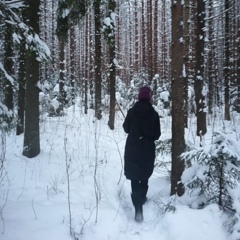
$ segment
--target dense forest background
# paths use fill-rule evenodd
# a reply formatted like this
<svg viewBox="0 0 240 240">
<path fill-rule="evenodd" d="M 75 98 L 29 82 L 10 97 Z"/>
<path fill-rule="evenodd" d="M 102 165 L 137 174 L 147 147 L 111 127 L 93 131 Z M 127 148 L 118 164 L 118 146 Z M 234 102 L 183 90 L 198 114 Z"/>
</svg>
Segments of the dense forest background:
<svg viewBox="0 0 240 240">
<path fill-rule="evenodd" d="M 198 200 L 197 208 L 204 207 L 200 204 L 216 203 L 228 216 L 227 227 L 234 240 L 239 239 L 240 225 L 239 200 L 240 172 L 239 134 L 240 90 L 240 1 L 236 0 L 115 0 L 0 0 L 0 132 L 1 136 L 0 155 L 0 185 L 2 189 L 6 178 L 6 144 L 7 134 L 23 135 L 23 146 L 21 154 L 28 159 L 35 158 L 41 152 L 40 139 L 40 123 L 48 118 L 65 117 L 69 109 L 81 109 L 84 113 L 83 119 L 94 111 L 94 124 L 107 116 L 109 131 L 114 131 L 116 126 L 115 116 L 120 113 L 123 118 L 130 107 L 134 104 L 139 87 L 149 85 L 153 91 L 153 104 L 162 119 L 171 118 L 171 138 L 156 142 L 157 153 L 171 154 L 171 168 L 169 172 L 171 185 L 170 195 L 178 198 L 188 192 Z M 196 129 L 193 134 L 198 140 L 194 147 L 190 145 L 185 134 L 192 126 L 188 125 L 192 119 L 196 120 Z M 170 210 L 175 199 L 171 198 L 165 204 L 166 209 Z M 208 128 L 213 132 L 206 146 L 204 136 L 209 133 Z M 215 132 L 216 118 L 221 124 L 221 132 Z M 0 203 L 0 212 L 2 223 L 5 204 Z M 66 162 L 65 172 L 69 178 L 70 162 Z M 99 184 L 94 180 L 95 188 Z M 67 185 L 69 193 L 70 180 Z M 93 144 L 98 145 L 95 138 Z M 71 231 L 71 217 L 70 213 L 70 227 Z"/>
<path fill-rule="evenodd" d="M 222 119 L 230 121 L 232 112 L 240 113 L 240 2 L 236 0 L 166 0 L 160 1 L 146 0 L 94 1 L 50 0 L 28 0 L 24 1 L 12 0 L 0 0 L 0 22 L 1 26 L 0 53 L 0 128 L 2 135 L 16 128 L 16 134 L 24 134 L 23 155 L 29 158 L 37 156 L 40 151 L 39 121 L 41 114 L 47 113 L 51 116 L 61 116 L 64 112 L 64 108 L 75 104 L 76 98 L 80 98 L 86 115 L 91 108 L 95 111 L 95 116 L 99 121 L 104 113 L 109 115 L 109 129 L 114 129 L 116 111 L 126 111 L 133 103 L 138 88 L 143 85 L 150 85 L 153 91 L 153 104 L 172 116 L 172 138 L 171 142 L 172 162 L 171 180 L 172 184 L 171 194 L 183 195 L 184 189 L 179 182 L 185 165 L 179 156 L 186 150 L 184 129 L 188 127 L 188 117 L 194 115 L 198 121 L 196 134 L 200 139 L 200 146 L 207 129 L 207 124 L 214 120 L 219 107 L 223 107 Z"/>
</svg>

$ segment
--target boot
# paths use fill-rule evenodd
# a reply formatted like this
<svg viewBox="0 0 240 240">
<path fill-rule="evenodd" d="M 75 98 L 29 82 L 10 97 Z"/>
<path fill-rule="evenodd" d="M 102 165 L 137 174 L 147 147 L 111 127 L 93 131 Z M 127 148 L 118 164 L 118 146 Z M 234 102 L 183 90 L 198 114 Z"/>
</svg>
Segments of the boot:
<svg viewBox="0 0 240 240">
<path fill-rule="evenodd" d="M 139 194 L 137 193 L 135 193 L 131 195 L 133 204 L 135 208 L 135 221 L 138 222 L 142 222 L 143 220 L 143 215 L 142 200 L 140 192 Z"/>
<path fill-rule="evenodd" d="M 142 205 L 138 205 L 140 206 L 136 206 L 135 209 L 135 221 L 138 222 L 142 222 L 143 220 L 143 210 Z"/>
</svg>

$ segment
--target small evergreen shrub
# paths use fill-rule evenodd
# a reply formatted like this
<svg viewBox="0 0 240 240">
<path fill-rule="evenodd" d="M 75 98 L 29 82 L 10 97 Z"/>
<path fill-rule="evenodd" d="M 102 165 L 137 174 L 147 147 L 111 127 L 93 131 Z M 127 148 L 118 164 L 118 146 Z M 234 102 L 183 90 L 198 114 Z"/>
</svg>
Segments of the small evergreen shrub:
<svg viewBox="0 0 240 240">
<path fill-rule="evenodd" d="M 204 196 L 206 199 L 206 203 L 217 203 L 223 210 L 233 210 L 233 199 L 229 193 L 229 189 L 235 189 L 240 182 L 240 171 L 239 164 L 240 158 L 239 143 L 232 138 L 228 134 L 217 132 L 215 132 L 213 136 L 213 140 L 211 144 L 186 152 L 181 155 L 182 159 L 188 162 L 187 167 L 182 176 L 182 181 L 186 188 L 187 192 L 194 192 L 199 196 Z M 189 167 L 189 162 L 191 163 Z"/>
</svg>

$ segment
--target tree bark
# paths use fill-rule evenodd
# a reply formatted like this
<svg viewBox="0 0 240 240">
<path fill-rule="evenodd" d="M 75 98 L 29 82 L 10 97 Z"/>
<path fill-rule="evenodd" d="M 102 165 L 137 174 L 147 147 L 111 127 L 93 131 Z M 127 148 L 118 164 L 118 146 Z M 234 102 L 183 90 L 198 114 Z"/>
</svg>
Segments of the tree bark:
<svg viewBox="0 0 240 240">
<path fill-rule="evenodd" d="M 25 50 L 26 52 L 25 44 L 26 44 L 24 40 L 22 40 L 22 41 L 20 44 L 20 49 L 19 68 L 18 74 L 19 80 L 18 101 L 18 120 L 17 124 L 16 133 L 18 135 L 22 134 L 24 131 L 24 125 L 25 99 L 25 95 L 26 77 L 26 57 Z"/>
<path fill-rule="evenodd" d="M 111 46 L 109 50 L 110 50 L 110 57 L 111 61 L 110 74 L 109 81 L 110 79 L 110 107 L 109 120 L 108 124 L 111 130 L 115 129 L 114 128 L 115 122 L 115 115 L 116 97 L 116 67 L 114 62 L 115 56 L 115 46 Z"/>
<path fill-rule="evenodd" d="M 146 59 L 147 54 L 146 53 L 146 25 L 144 21 L 146 18 L 144 8 L 145 10 L 145 4 L 143 0 L 142 3 L 142 22 L 141 26 L 142 32 L 141 30 L 142 34 L 141 40 L 142 44 L 142 55 L 141 64 L 143 69 L 146 69 L 147 65 L 146 64 L 147 60 Z"/>
<path fill-rule="evenodd" d="M 109 16 L 112 21 L 112 33 L 111 40 L 109 45 L 110 65 L 110 74 L 109 78 L 110 84 L 110 106 L 109 119 L 108 124 L 110 129 L 112 130 L 114 129 L 115 121 L 115 116 L 116 96 L 116 67 L 115 63 L 116 59 L 115 46 L 115 25 L 114 20 L 116 19 L 112 19 L 111 14 L 115 12 L 115 7 L 116 5 L 115 0 L 109 0 Z"/>
<path fill-rule="evenodd" d="M 152 0 L 148 0 L 147 2 L 148 16 L 148 26 L 147 30 L 148 38 L 148 45 L 147 43 L 148 49 L 147 58 L 148 74 L 148 78 L 149 86 L 152 83 L 153 79 L 153 33 L 152 29 L 153 25 L 152 14 L 153 10 L 152 5 Z"/>
<path fill-rule="evenodd" d="M 134 67 L 134 71 L 137 72 L 139 71 L 139 45 L 140 41 L 139 36 L 139 27 L 138 20 L 139 22 L 138 13 L 138 0 L 135 0 L 134 3 L 134 14 L 135 30 L 135 56 Z"/>
<path fill-rule="evenodd" d="M 210 0 L 209 3 L 209 38 L 210 46 L 208 60 L 208 86 L 209 90 L 208 97 L 208 112 L 209 114 L 213 114 L 213 111 L 215 90 L 214 86 L 216 85 L 215 77 L 216 79 L 215 68 L 215 62 L 214 60 L 216 48 L 215 50 L 215 42 L 214 37 L 215 39 L 214 32 L 214 21 L 212 20 L 213 18 L 214 4 L 213 0 Z"/>
<path fill-rule="evenodd" d="M 4 51 L 4 67 L 8 75 L 13 76 L 13 45 L 12 36 L 13 32 L 11 24 L 6 24 L 5 31 Z M 11 82 L 5 77 L 4 81 L 5 85 L 4 83 L 5 104 L 8 109 L 9 110 L 13 110 L 13 83 Z"/>
<path fill-rule="evenodd" d="M 229 94 L 230 88 L 230 47 L 230 40 L 229 31 L 230 33 L 229 24 L 229 0 L 225 0 L 225 49 L 225 53 L 224 80 L 224 90 L 225 96 L 224 94 L 225 110 L 225 120 L 231 121 L 230 120 L 230 92 Z"/>
<path fill-rule="evenodd" d="M 89 50 L 90 46 L 89 45 L 90 32 L 89 25 L 89 18 L 90 18 L 89 14 L 87 14 L 85 24 L 85 47 L 84 51 L 85 57 L 84 55 L 85 63 L 84 80 L 84 113 L 87 114 L 88 112 L 88 93 L 89 89 L 88 87 L 90 79 L 89 78 L 89 69 L 91 65 L 90 64 L 90 59 L 89 55 L 92 53 Z"/>
<path fill-rule="evenodd" d="M 171 195 L 176 194 L 180 196 L 184 193 L 184 189 L 182 184 L 180 183 L 181 179 L 182 172 L 184 171 L 184 162 L 180 159 L 180 155 L 184 152 L 185 147 L 184 130 L 184 79 L 182 74 L 183 70 L 183 58 L 184 54 L 183 49 L 183 41 L 179 40 L 183 38 L 183 25 L 181 24 L 183 20 L 183 7 L 180 1 L 172 1 L 172 50 L 171 54 L 172 62 L 172 79 L 171 83 L 172 87 L 172 158 L 171 181 Z"/>
<path fill-rule="evenodd" d="M 188 125 L 188 113 L 189 109 L 188 92 L 188 72 L 189 54 L 189 20 L 190 16 L 189 7 L 189 0 L 185 0 L 184 15 L 184 53 L 183 57 L 184 65 L 184 104 L 184 118 L 185 126 L 187 129 Z"/>
<path fill-rule="evenodd" d="M 152 61 L 153 69 L 153 78 L 158 72 L 158 2 L 160 1 L 154 1 L 154 16 L 153 21 L 154 19 L 153 28 L 154 26 L 153 41 L 153 63 Z"/>
<path fill-rule="evenodd" d="M 236 55 L 238 56 L 237 61 L 237 70 L 236 74 L 237 80 L 237 112 L 240 113 L 240 56 L 239 58 L 240 54 L 240 44 L 238 44 L 236 51 Z M 238 28 L 237 37 L 237 42 L 240 43 L 240 28 Z"/>
<path fill-rule="evenodd" d="M 65 105 L 66 101 L 66 93 L 64 89 L 65 81 L 65 73 L 64 75 L 65 69 L 65 55 L 64 51 L 65 45 L 64 41 L 61 39 L 59 39 L 59 46 L 60 50 L 59 55 L 60 66 L 59 73 L 59 93 L 60 95 L 58 101 L 63 105 Z"/>
<path fill-rule="evenodd" d="M 75 83 L 76 79 L 75 72 L 75 54 L 76 50 L 75 37 L 75 27 L 73 26 L 71 26 L 70 31 L 70 76 L 71 94 L 71 103 L 69 104 L 73 105 L 75 102 Z"/>
<path fill-rule="evenodd" d="M 204 40 L 205 32 L 204 34 L 205 20 L 205 5 L 204 1 L 200 0 L 198 0 L 197 3 L 197 26 L 196 47 L 196 69 L 194 85 L 195 89 L 196 114 L 197 116 L 197 130 L 196 134 L 201 137 L 201 136 L 205 135 L 206 131 L 207 131 L 206 124 L 206 115 L 205 96 L 203 95 L 204 73 Z"/>
<path fill-rule="evenodd" d="M 94 14 L 95 24 L 95 61 L 94 65 L 95 73 L 95 116 L 99 121 L 102 117 L 101 100 L 101 87 L 102 83 L 101 66 L 102 56 L 101 37 L 101 20 L 100 7 L 101 1 L 99 0 L 94 0 L 94 10 L 95 16 Z"/>
<path fill-rule="evenodd" d="M 36 59 L 36 54 L 32 49 L 27 53 L 26 74 L 26 91 L 25 114 L 25 123 L 24 142 L 23 155 L 30 158 L 37 156 L 40 152 L 40 144 L 39 121 L 39 89 L 37 86 L 39 79 L 39 63 Z M 40 0 L 26 0 L 27 10 L 27 17 L 30 26 L 36 34 L 39 34 L 39 16 Z"/>
</svg>

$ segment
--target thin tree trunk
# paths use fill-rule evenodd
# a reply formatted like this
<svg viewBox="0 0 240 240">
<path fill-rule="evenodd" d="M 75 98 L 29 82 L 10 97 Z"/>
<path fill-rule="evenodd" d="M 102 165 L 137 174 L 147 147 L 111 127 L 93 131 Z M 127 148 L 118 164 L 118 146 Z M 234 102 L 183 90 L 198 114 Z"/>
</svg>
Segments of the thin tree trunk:
<svg viewBox="0 0 240 240">
<path fill-rule="evenodd" d="M 213 113 L 214 95 L 214 85 L 216 84 L 215 79 L 215 67 L 214 54 L 215 50 L 214 29 L 213 15 L 214 7 L 213 0 L 210 0 L 209 3 L 209 37 L 210 47 L 209 51 L 208 68 L 208 86 L 209 90 L 208 99 L 208 113 L 211 114 Z"/>
<path fill-rule="evenodd" d="M 111 13 L 114 13 L 115 9 L 115 0 L 109 0 L 109 16 L 112 21 L 112 34 L 110 43 L 109 47 L 110 63 L 110 74 L 109 78 L 110 82 L 110 108 L 109 119 L 108 124 L 111 130 L 115 129 L 114 128 L 115 122 L 115 116 L 116 96 L 116 67 L 115 63 L 116 59 L 115 46 L 115 19 L 112 19 Z"/>
<path fill-rule="evenodd" d="M 237 75 L 236 73 L 237 81 L 237 112 L 240 113 L 240 56 L 239 58 L 240 54 L 240 44 L 238 44 L 236 51 L 236 55 L 238 56 L 237 61 Z M 238 28 L 237 37 L 237 42 L 240 43 L 240 28 Z"/>
<path fill-rule="evenodd" d="M 153 69 L 153 75 L 157 74 L 158 72 L 158 2 L 160 1 L 154 1 L 154 21 L 153 25 L 154 29 L 153 38 L 154 36 L 153 43 L 153 63 L 152 61 Z"/>
<path fill-rule="evenodd" d="M 90 103 L 89 107 L 90 109 L 94 109 L 94 91 L 95 73 L 95 61 L 94 54 L 95 56 L 94 40 L 95 38 L 94 33 L 94 29 L 93 24 L 94 20 L 91 16 L 89 19 L 90 23 L 89 24 L 89 30 L 91 34 L 90 33 L 89 44 L 90 53 L 89 64 L 89 74 L 88 72 L 89 79 L 88 86 L 89 84 L 90 99 Z"/>
<path fill-rule="evenodd" d="M 148 49 L 147 61 L 148 71 L 148 80 L 149 84 L 151 84 L 153 79 L 153 45 L 153 35 L 152 26 L 153 28 L 152 14 L 153 10 L 152 5 L 152 0 L 148 0 L 147 2 L 148 14 L 148 27 L 147 31 L 148 37 L 148 45 L 147 43 Z"/>
<path fill-rule="evenodd" d="M 204 75 L 204 40 L 205 32 L 204 34 L 205 20 L 205 4 L 202 0 L 198 0 L 197 3 L 197 28 L 196 49 L 196 72 L 194 84 L 195 90 L 196 111 L 197 119 L 197 136 L 204 136 L 207 130 L 206 125 L 206 115 L 205 96 L 203 95 Z"/>
<path fill-rule="evenodd" d="M 109 81 L 110 79 L 110 107 L 109 120 L 108 124 L 111 130 L 115 129 L 114 128 L 115 122 L 115 115 L 116 97 L 116 67 L 114 62 L 115 56 L 115 46 L 111 46 L 109 50 L 110 54 L 111 63 L 110 72 Z"/>
<path fill-rule="evenodd" d="M 88 82 L 90 81 L 89 76 L 89 70 L 90 64 L 89 59 L 90 61 L 89 53 L 90 55 L 89 47 L 90 49 L 89 44 L 90 32 L 89 25 L 89 20 L 90 16 L 87 14 L 86 18 L 85 29 L 85 50 L 84 48 L 85 54 L 85 63 L 84 82 L 84 113 L 87 114 L 88 110 Z"/>
<path fill-rule="evenodd" d="M 76 50 L 75 37 L 75 27 L 73 26 L 71 26 L 70 31 L 70 75 L 71 93 L 71 104 L 73 105 L 75 102 L 75 83 L 76 79 L 75 72 L 75 56 Z"/>
<path fill-rule="evenodd" d="M 18 101 L 18 120 L 17 124 L 16 133 L 18 135 L 22 134 L 24 131 L 24 114 L 25 108 L 24 110 L 25 102 L 25 94 L 26 76 L 26 57 L 25 50 L 26 52 L 25 45 L 26 44 L 24 40 L 22 40 L 20 44 L 20 51 L 19 66 L 18 77 L 19 75 L 19 80 Z"/>
<path fill-rule="evenodd" d="M 134 11 L 135 30 L 135 57 L 134 68 L 135 72 L 138 72 L 139 68 L 139 40 L 140 42 L 139 36 L 139 32 L 138 15 L 138 0 L 135 0 L 134 3 L 135 6 Z"/>
<path fill-rule="evenodd" d="M 11 24 L 6 24 L 5 32 L 4 51 L 4 67 L 8 75 L 13 76 L 13 45 L 12 36 L 13 32 L 12 29 Z M 5 100 L 5 104 L 8 109 L 9 110 L 13 110 L 13 87 L 12 82 L 10 82 L 8 78 L 5 78 L 4 81 L 5 82 L 4 87 Z"/>
<path fill-rule="evenodd" d="M 225 0 L 225 54 L 224 79 L 224 83 L 225 91 L 224 89 L 225 96 L 224 94 L 225 110 L 225 120 L 229 120 L 230 122 L 230 92 L 229 94 L 230 88 L 230 47 L 230 40 L 229 31 L 230 33 L 229 24 L 229 0 Z"/>
<path fill-rule="evenodd" d="M 188 125 L 188 113 L 189 109 L 188 94 L 188 71 L 189 53 L 189 20 L 190 16 L 189 7 L 189 0 L 185 0 L 184 15 L 184 55 L 183 59 L 184 63 L 184 70 L 183 68 L 184 73 L 183 78 L 184 76 L 184 118 L 185 126 L 187 129 Z"/>
<path fill-rule="evenodd" d="M 64 89 L 65 81 L 65 73 L 64 75 L 65 69 L 65 56 L 64 49 L 65 45 L 63 40 L 59 39 L 59 46 L 60 50 L 59 55 L 60 66 L 59 73 L 59 91 L 60 95 L 58 101 L 63 105 L 61 106 L 65 105 L 66 101 L 66 93 Z"/>
<path fill-rule="evenodd" d="M 141 60 L 143 69 L 147 68 L 146 67 L 146 61 L 147 63 L 146 58 L 146 28 L 145 30 L 146 26 L 145 21 L 144 21 L 146 18 L 144 8 L 145 10 L 145 5 L 143 0 L 142 3 L 142 25 L 141 23 L 142 31 L 142 62 Z"/>
<path fill-rule="evenodd" d="M 52 14 L 51 30 L 52 31 L 51 34 L 52 34 L 51 37 L 51 52 L 53 57 L 51 59 L 52 63 L 53 73 L 54 73 L 56 65 L 56 53 L 55 46 L 56 44 L 55 37 L 55 10 L 56 12 L 55 7 L 55 0 L 51 0 L 52 2 L 52 12 L 51 16 Z"/>
<path fill-rule="evenodd" d="M 94 65 L 95 73 L 95 116 L 99 121 L 102 117 L 101 100 L 101 89 L 102 81 L 101 68 L 102 56 L 101 37 L 101 20 L 100 7 L 101 1 L 99 0 L 94 0 L 94 6 L 95 30 L 95 61 Z"/>
</svg>

